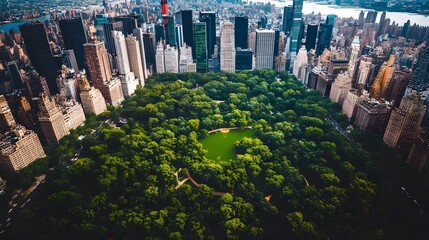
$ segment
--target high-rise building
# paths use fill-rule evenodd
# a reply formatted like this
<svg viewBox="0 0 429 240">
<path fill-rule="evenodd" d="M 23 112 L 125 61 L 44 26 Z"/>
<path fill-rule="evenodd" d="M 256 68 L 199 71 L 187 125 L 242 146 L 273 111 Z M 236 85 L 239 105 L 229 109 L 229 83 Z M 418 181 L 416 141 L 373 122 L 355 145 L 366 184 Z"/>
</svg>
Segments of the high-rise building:
<svg viewBox="0 0 429 240">
<path fill-rule="evenodd" d="M 413 75 L 412 71 L 409 69 L 404 69 L 402 70 L 398 70 L 394 73 L 392 78 L 390 82 L 390 86 L 388 88 L 386 96 L 386 100 L 393 102 L 393 106 L 395 107 L 399 107 L 402 98 L 404 97 L 407 86 Z"/>
<path fill-rule="evenodd" d="M 39 139 L 36 133 L 35 134 L 32 130 L 28 130 L 21 126 L 16 126 L 14 130 L 10 132 L 3 137 L 0 142 L 0 166 L 2 170 L 6 172 L 13 173 L 22 169 L 38 159 L 46 156 L 43 149 Z"/>
<path fill-rule="evenodd" d="M 401 33 L 402 38 L 403 37 L 406 37 L 411 23 L 409 19 L 403 26 Z"/>
<path fill-rule="evenodd" d="M 360 46 L 360 41 L 358 36 L 355 36 L 353 41 L 351 45 L 351 49 L 352 49 L 349 60 L 349 67 L 348 72 L 350 77 L 353 77 L 355 74 L 355 70 L 357 62 L 359 56 Z"/>
<path fill-rule="evenodd" d="M 79 68 L 74 51 L 75 50 L 69 49 L 71 50 L 63 50 L 62 61 L 63 64 L 68 67 L 73 69 L 75 72 L 79 72 Z M 83 45 L 82 48 L 83 50 Z"/>
<path fill-rule="evenodd" d="M 36 98 L 42 93 L 46 93 L 49 97 L 50 93 L 50 90 L 48 86 L 48 84 L 45 77 L 39 75 L 34 69 L 30 68 L 25 74 L 23 77 L 25 86 L 27 91 L 30 98 Z"/>
<path fill-rule="evenodd" d="M 185 44 L 184 44 L 180 51 L 180 57 L 179 68 L 179 72 L 196 72 L 196 65 L 197 64 L 193 63 L 192 53 L 192 49 L 188 46 Z"/>
<path fill-rule="evenodd" d="M 384 12 L 382 13 L 380 18 L 378 32 L 377 31 L 377 36 L 384 35 L 385 33 L 385 27 L 386 21 L 385 23 L 386 17 L 386 11 L 382 11 Z"/>
<path fill-rule="evenodd" d="M 349 90 L 343 102 L 342 108 L 342 112 L 350 119 L 354 118 L 356 114 L 357 110 L 357 106 L 364 100 L 369 100 L 369 96 L 367 92 L 362 93 L 355 89 L 350 89 L 352 90 Z"/>
<path fill-rule="evenodd" d="M 365 86 L 366 86 L 368 81 L 369 75 L 373 65 L 372 62 L 372 58 L 371 58 L 367 56 L 361 56 L 359 66 L 358 72 L 356 80 L 356 85 L 361 89 Z"/>
<path fill-rule="evenodd" d="M 316 49 L 316 42 L 318 31 L 318 25 L 316 24 L 309 24 L 307 25 L 306 40 L 305 44 L 307 51 L 310 51 L 312 49 Z"/>
<path fill-rule="evenodd" d="M 66 98 L 70 99 L 74 99 L 78 101 L 80 100 L 79 95 L 77 77 L 76 79 L 76 74 L 73 70 L 63 66 L 63 67 L 59 72 L 58 76 L 57 77 L 57 82 L 59 89 L 60 93 Z"/>
<path fill-rule="evenodd" d="M 179 71 L 179 54 L 177 48 L 173 46 L 167 45 L 165 50 L 164 51 L 165 72 L 176 73 L 180 72 Z"/>
<path fill-rule="evenodd" d="M 319 27 L 319 31 L 317 44 L 316 51 L 316 56 L 320 56 L 324 50 L 325 48 L 329 49 L 332 35 L 333 26 L 334 25 L 321 23 Z"/>
<path fill-rule="evenodd" d="M 202 23 L 206 23 L 207 46 L 207 52 L 209 57 L 213 56 L 214 51 L 214 47 L 216 44 L 216 16 L 215 12 L 200 12 L 199 15 L 199 21 Z"/>
<path fill-rule="evenodd" d="M 292 24 L 293 20 L 293 7 L 291 6 L 285 6 L 283 9 L 283 22 L 282 31 L 286 33 L 291 31 Z"/>
<path fill-rule="evenodd" d="M 293 71 L 294 76 L 301 82 L 305 85 L 307 85 L 307 82 L 305 78 L 307 74 L 305 72 L 306 68 L 307 70 L 308 61 L 308 57 L 306 48 L 303 45 L 302 47 L 299 51 L 294 62 Z"/>
<path fill-rule="evenodd" d="M 273 69 L 274 56 L 275 32 L 274 30 L 265 30 L 257 29 L 256 32 L 256 45 L 255 52 L 256 64 L 255 68 L 258 69 Z"/>
<path fill-rule="evenodd" d="M 248 48 L 252 50 L 253 52 L 254 53 L 255 53 L 256 45 L 256 32 L 250 32 L 248 38 Z"/>
<path fill-rule="evenodd" d="M 350 76 L 347 72 L 344 72 L 339 74 L 332 85 L 332 86 L 329 98 L 334 102 L 338 103 L 343 106 L 343 102 L 347 96 L 348 93 L 351 88 L 351 84 L 352 80 Z"/>
<path fill-rule="evenodd" d="M 139 42 L 135 36 L 131 34 L 127 36 L 125 40 L 126 44 L 129 62 L 131 70 L 139 81 L 139 84 L 143 87 L 145 84 L 145 79 L 142 61 L 141 54 L 140 46 Z"/>
<path fill-rule="evenodd" d="M 34 23 L 29 23 L 19 26 L 22 36 L 25 42 L 26 50 L 33 66 L 36 71 L 41 75 L 45 77 L 51 94 L 57 94 L 56 77 L 57 70 L 59 68 L 52 55 L 44 25 L 42 22 L 32 22 Z"/>
<path fill-rule="evenodd" d="M 208 55 L 207 44 L 206 23 L 202 22 L 198 22 L 194 23 L 194 33 L 195 55 L 195 59 L 198 73 L 199 72 L 206 72 L 208 67 L 207 63 Z"/>
<path fill-rule="evenodd" d="M 158 74 L 165 73 L 165 57 L 163 44 L 160 41 L 157 45 L 156 54 L 155 59 L 156 57 L 156 71 Z"/>
<path fill-rule="evenodd" d="M 399 144 L 404 143 L 408 144 L 413 142 L 417 136 L 419 132 L 420 125 L 423 119 L 426 110 L 426 106 L 425 106 L 420 94 L 413 92 L 402 99 L 401 103 L 399 108 L 394 108 L 392 112 L 384 135 L 383 140 L 387 145 L 393 148 L 398 146 Z"/>
<path fill-rule="evenodd" d="M 85 57 L 83 49 L 83 44 L 87 43 L 87 34 L 84 28 L 83 23 L 81 18 L 74 19 L 69 19 L 59 20 L 59 24 L 63 38 L 64 44 L 65 49 L 69 50 L 73 50 L 76 58 L 79 69 L 85 69 Z"/>
<path fill-rule="evenodd" d="M 85 75 L 78 75 L 77 77 L 79 85 L 80 93 L 80 97 L 84 113 L 88 115 L 93 114 L 97 115 L 107 110 L 107 108 L 104 97 L 103 97 L 101 92 L 97 89 L 90 85 Z"/>
<path fill-rule="evenodd" d="M 326 18 L 326 24 L 330 24 L 334 26 L 335 25 L 335 21 L 337 16 L 334 14 L 328 14 Z"/>
<path fill-rule="evenodd" d="M 384 98 L 391 79 L 395 70 L 394 61 L 395 63 L 395 57 L 392 53 L 389 58 L 388 61 L 383 64 L 380 69 L 374 82 L 371 87 L 370 96 L 375 99 L 380 100 L 378 99 Z"/>
<path fill-rule="evenodd" d="M 109 14 L 98 14 L 97 13 L 95 22 L 96 32 L 97 37 L 101 42 L 105 41 L 104 34 L 104 30 L 103 25 L 109 23 L 110 21 L 108 15 Z"/>
<path fill-rule="evenodd" d="M 365 22 L 365 16 L 363 10 L 360 11 L 362 12 L 360 12 L 358 20 L 359 28 L 362 29 Z"/>
<path fill-rule="evenodd" d="M 234 73 L 236 65 L 235 64 L 236 53 L 234 37 L 234 32 L 233 25 L 230 21 L 225 21 L 222 26 L 221 33 L 221 37 L 220 35 L 221 40 L 220 59 L 220 70 Z"/>
<path fill-rule="evenodd" d="M 381 133 L 385 130 L 390 108 L 388 104 L 384 102 L 380 102 L 372 100 L 363 100 L 358 104 L 357 109 L 355 123 L 362 131 L 373 133 Z"/>
<path fill-rule="evenodd" d="M 113 31 L 123 32 L 123 23 L 120 21 L 116 22 L 107 23 L 103 24 L 104 42 L 108 53 L 114 56 L 116 56 L 116 52 L 115 45 L 113 37 L 112 32 Z"/>
<path fill-rule="evenodd" d="M 414 142 L 411 149 L 407 159 L 407 162 L 411 167 L 413 169 L 420 173 L 427 173 L 429 169 L 429 138 L 427 137 L 422 136 L 418 136 Z"/>
<path fill-rule="evenodd" d="M 122 22 L 122 32 L 127 36 L 134 33 L 132 31 L 138 27 L 137 20 L 137 19 L 130 16 L 119 16 L 114 18 L 110 20 L 113 22 Z"/>
<path fill-rule="evenodd" d="M 165 29 L 163 24 L 159 23 L 160 24 L 155 25 L 155 39 L 157 43 L 161 41 L 165 41 L 166 40 L 164 35 L 165 33 Z"/>
<path fill-rule="evenodd" d="M 367 16 L 365 22 L 366 23 L 375 23 L 377 18 L 378 12 L 376 11 L 368 11 Z"/>
<path fill-rule="evenodd" d="M 151 73 L 152 72 L 155 70 L 156 64 L 155 57 L 156 45 L 155 38 L 153 34 L 149 32 L 145 32 L 147 33 L 143 33 L 144 50 L 145 54 L 146 66 L 148 70 L 149 68 Z"/>
<path fill-rule="evenodd" d="M 57 144 L 61 138 L 68 134 L 68 129 L 66 125 L 65 126 L 64 116 L 62 112 L 56 104 L 54 98 L 49 98 L 46 94 L 42 93 L 38 101 L 39 109 L 38 117 L 40 125 L 47 141 L 52 144 Z"/>
<path fill-rule="evenodd" d="M 20 89 L 24 88 L 24 81 L 22 77 L 21 73 L 15 60 L 10 62 L 7 62 L 6 67 L 7 73 L 12 82 L 12 87 L 13 85 L 14 89 Z"/>
<path fill-rule="evenodd" d="M 429 73 L 429 47 L 425 46 L 421 47 L 419 47 L 420 49 L 418 55 L 417 62 L 415 65 L 415 70 L 414 75 L 412 79 L 408 84 L 408 89 L 413 90 L 420 92 L 427 91 L 425 90 L 429 88 L 429 77 L 428 79 Z"/>
<path fill-rule="evenodd" d="M 144 37 L 143 35 L 144 33 L 142 28 L 138 28 L 134 29 L 134 34 L 138 42 L 139 46 L 141 61 L 143 73 L 142 71 L 143 78 L 139 80 L 141 85 L 143 83 L 142 87 L 143 85 L 144 87 L 144 81 L 146 80 L 148 76 L 147 73 L 147 68 L 145 52 Z"/>
<path fill-rule="evenodd" d="M 236 51 L 236 71 L 248 70 L 252 70 L 253 68 L 253 53 L 251 49 L 245 49 L 237 48 Z"/>
<path fill-rule="evenodd" d="M 176 37 L 176 46 L 179 48 L 183 47 L 184 42 L 183 29 L 182 25 L 176 24 L 174 28 L 174 30 Z"/>
<path fill-rule="evenodd" d="M 8 103 L 3 95 L 0 95 L 0 129 L 2 132 L 5 131 L 12 129 L 16 126 L 16 123 L 8 104 Z"/>
<path fill-rule="evenodd" d="M 112 75 L 107 51 L 103 43 L 99 42 L 95 39 L 91 39 L 89 42 L 84 45 L 84 49 L 88 71 L 93 84 L 97 88 L 102 92 L 103 96 L 108 102 L 114 106 L 116 106 L 120 104 L 124 98 L 122 91 L 120 80 L 117 78 L 113 78 Z"/>
<path fill-rule="evenodd" d="M 70 131 L 84 124 L 85 120 L 85 116 L 84 111 L 81 104 L 75 100 L 73 99 L 59 99 L 59 105 L 63 113 L 64 119 L 65 124 L 68 130 L 69 131 Z"/>
<path fill-rule="evenodd" d="M 195 49 L 194 41 L 194 37 L 193 16 L 193 11 L 191 10 L 183 10 L 175 14 L 177 24 L 181 24 L 183 28 L 183 34 L 184 42 L 185 44 L 193 49 Z M 194 52 L 193 51 L 193 56 L 195 56 Z"/>
<path fill-rule="evenodd" d="M 125 96 L 131 96 L 135 91 L 137 87 L 138 81 L 135 77 L 134 73 L 131 71 L 129 58 L 128 57 L 128 52 L 126 46 L 124 33 L 116 31 L 112 31 L 112 33 L 114 40 L 117 56 L 116 54 L 118 68 L 119 72 L 119 77 L 120 77 L 123 94 Z"/>
<path fill-rule="evenodd" d="M 235 47 L 239 47 L 242 49 L 247 49 L 248 47 L 248 41 L 247 43 L 248 35 L 248 17 L 246 16 L 236 16 L 235 19 L 234 28 L 235 26 L 234 31 Z"/>
<path fill-rule="evenodd" d="M 299 48 L 300 42 L 301 41 L 300 37 L 302 31 L 302 14 L 303 0 L 293 0 L 293 20 L 291 29 L 290 34 L 290 45 L 289 49 L 290 53 L 290 63 L 292 66 Z"/>
</svg>

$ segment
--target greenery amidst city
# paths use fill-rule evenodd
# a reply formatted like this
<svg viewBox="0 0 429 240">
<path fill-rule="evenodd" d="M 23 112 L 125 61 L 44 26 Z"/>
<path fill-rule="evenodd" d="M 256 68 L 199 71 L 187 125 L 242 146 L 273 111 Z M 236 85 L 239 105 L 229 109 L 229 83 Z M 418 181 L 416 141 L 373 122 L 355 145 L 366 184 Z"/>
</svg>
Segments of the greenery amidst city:
<svg viewBox="0 0 429 240">
<path fill-rule="evenodd" d="M 164 74 L 151 77 L 144 89 L 137 90 L 134 96 L 125 100 L 120 108 L 112 108 L 97 117 L 91 116 L 84 125 L 63 139 L 58 147 L 50 150 L 43 164 L 56 167 L 48 173 L 48 177 L 32 207 L 24 209 L 11 226 L 14 239 L 80 239 L 322 239 L 391 239 L 422 238 L 427 235 L 428 214 L 416 210 L 401 193 L 400 188 L 389 174 L 387 165 L 399 166 L 400 156 L 388 149 L 375 137 L 371 138 L 355 130 L 351 134 L 356 140 L 347 141 L 325 118 L 330 116 L 343 127 L 347 127 L 347 118 L 339 111 L 340 107 L 315 91 L 307 89 L 284 71 L 278 75 L 270 70 L 237 73 L 211 73 Z M 200 142 L 210 136 L 209 131 L 221 128 L 234 128 L 243 129 L 247 127 L 251 137 L 240 137 L 234 144 L 234 156 L 228 161 L 210 158 Z M 68 167 L 66 163 L 76 156 L 76 152 L 80 152 L 79 159 Z M 182 181 L 191 176 L 192 181 Z"/>
</svg>

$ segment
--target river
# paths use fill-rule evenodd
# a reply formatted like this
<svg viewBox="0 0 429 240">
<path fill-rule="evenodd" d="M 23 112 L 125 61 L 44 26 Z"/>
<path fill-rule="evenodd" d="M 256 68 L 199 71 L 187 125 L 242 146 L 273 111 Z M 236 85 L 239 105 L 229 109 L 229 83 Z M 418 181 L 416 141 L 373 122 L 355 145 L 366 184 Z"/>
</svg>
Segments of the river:
<svg viewBox="0 0 429 240">
<path fill-rule="evenodd" d="M 22 20 L 17 21 L 1 25 L 0 26 L 0 31 L 7 32 L 13 29 L 18 32 L 20 31 L 19 28 L 19 26 L 24 24 L 28 22 L 40 20 L 43 21 L 49 20 L 50 18 L 50 16 L 48 14 L 47 16 L 39 17 L 40 18 Z"/>
<path fill-rule="evenodd" d="M 339 17 L 344 18 L 352 17 L 357 19 L 361 10 L 367 13 L 370 9 L 357 8 L 333 5 L 318 4 L 318 3 L 304 1 L 303 8 L 303 14 L 309 14 L 313 12 L 316 14 L 320 13 L 324 16 L 331 14 L 335 14 Z M 422 26 L 429 26 L 429 16 L 425 15 L 411 13 L 399 12 L 386 12 L 386 18 L 390 18 L 392 24 L 394 21 L 400 25 L 403 25 L 408 19 L 411 21 L 411 25 L 415 24 Z M 280 2 L 276 1 L 264 0 L 253 0 L 253 2 L 258 2 L 275 4 L 277 7 L 281 7 L 285 6 L 292 5 L 292 1 Z M 381 15 L 380 11 L 377 17 L 377 22 Z"/>
</svg>

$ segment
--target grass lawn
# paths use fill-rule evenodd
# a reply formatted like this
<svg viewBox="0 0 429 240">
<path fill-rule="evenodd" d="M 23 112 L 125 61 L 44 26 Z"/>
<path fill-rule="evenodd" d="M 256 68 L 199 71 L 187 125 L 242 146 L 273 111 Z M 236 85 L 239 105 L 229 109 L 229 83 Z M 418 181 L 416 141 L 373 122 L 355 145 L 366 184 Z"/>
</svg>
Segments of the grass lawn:
<svg viewBox="0 0 429 240">
<path fill-rule="evenodd" d="M 236 157 L 234 149 L 234 143 L 240 140 L 245 137 L 249 137 L 254 138 L 254 133 L 252 129 L 244 129 L 242 130 L 232 130 L 227 133 L 223 133 L 219 132 L 213 133 L 204 139 L 200 141 L 203 145 L 204 149 L 208 150 L 208 156 L 207 154 L 208 159 L 212 160 L 216 160 L 225 161 L 234 160 Z"/>
</svg>

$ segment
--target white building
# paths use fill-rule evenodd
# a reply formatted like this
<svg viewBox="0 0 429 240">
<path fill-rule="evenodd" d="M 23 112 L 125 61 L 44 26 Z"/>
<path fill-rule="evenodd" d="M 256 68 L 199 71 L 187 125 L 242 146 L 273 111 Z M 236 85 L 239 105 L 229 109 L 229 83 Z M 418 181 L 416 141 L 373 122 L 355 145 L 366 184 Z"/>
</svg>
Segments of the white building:
<svg viewBox="0 0 429 240">
<path fill-rule="evenodd" d="M 76 78 L 76 74 L 74 70 L 70 69 L 63 65 L 61 70 L 57 77 L 57 83 L 59 90 L 65 97 L 70 99 L 74 99 L 78 101 L 80 100 L 79 96 L 78 87 L 78 82 Z"/>
<path fill-rule="evenodd" d="M 164 52 L 164 58 L 165 68 L 165 72 L 178 73 L 179 71 L 179 54 L 177 48 L 173 47 L 174 46 L 167 45 L 167 46 Z"/>
<path fill-rule="evenodd" d="M 360 41 L 358 36 L 355 36 L 353 41 L 351 45 L 352 50 L 351 53 L 349 61 L 349 67 L 348 72 L 350 77 L 353 77 L 356 65 L 357 60 L 359 56 L 360 46 Z"/>
<path fill-rule="evenodd" d="M 304 45 L 303 45 L 299 51 L 295 59 L 293 67 L 293 75 L 300 81 L 305 85 L 307 85 L 306 78 L 305 80 L 306 76 L 305 70 L 307 69 L 308 63 L 308 56 L 307 51 Z"/>
<path fill-rule="evenodd" d="M 223 22 L 221 31 L 220 36 L 220 42 L 221 47 L 220 52 L 220 70 L 233 73 L 235 72 L 235 68 L 236 52 L 235 45 L 234 32 L 233 25 L 230 21 L 227 21 Z"/>
<path fill-rule="evenodd" d="M 179 24 L 176 24 L 175 27 L 175 32 L 177 40 L 177 46 L 180 50 L 181 46 L 182 48 L 184 43 L 183 32 L 183 26 Z"/>
<path fill-rule="evenodd" d="M 74 129 L 75 129 L 81 125 L 83 125 L 85 121 L 85 116 L 84 111 L 82 105 L 78 102 L 74 100 L 64 100 L 60 102 L 60 104 L 63 112 L 64 120 L 65 124 L 69 132 L 70 131 Z"/>
<path fill-rule="evenodd" d="M 274 53 L 275 35 L 275 31 L 273 30 L 257 29 L 256 32 L 256 45 L 255 49 L 256 65 L 256 69 L 273 69 Z"/>
<path fill-rule="evenodd" d="M 367 92 L 366 91 L 361 94 L 355 89 L 350 89 L 347 93 L 345 100 L 343 101 L 342 112 L 347 115 L 349 119 L 353 118 L 356 114 L 357 110 L 357 105 L 363 101 L 364 100 L 369 100 L 369 96 Z"/>
<path fill-rule="evenodd" d="M 185 42 L 182 48 L 181 46 L 180 53 L 179 72 L 196 72 L 196 65 L 193 61 L 192 52 L 192 48 L 186 45 L 186 43 Z"/>
<path fill-rule="evenodd" d="M 138 78 L 140 86 L 144 86 L 145 84 L 145 79 L 142 61 L 140 47 L 139 43 L 136 37 L 132 35 L 130 35 L 126 37 L 126 44 L 129 61 L 130 66 L 136 78 Z"/>
<path fill-rule="evenodd" d="M 332 86 L 329 98 L 334 102 L 338 103 L 343 106 L 343 102 L 351 88 L 351 84 L 352 80 L 348 72 L 341 72 L 337 77 L 332 85 Z"/>
<path fill-rule="evenodd" d="M 119 75 L 121 83 L 123 94 L 125 96 L 129 96 L 133 94 L 137 86 L 138 81 L 135 77 L 134 73 L 131 71 L 126 44 L 125 42 L 125 38 L 122 32 L 116 31 L 112 31 L 112 33 L 114 40 L 116 51 L 117 56 L 116 56 Z"/>
<path fill-rule="evenodd" d="M 143 73 L 145 81 L 146 80 L 148 76 L 147 64 L 146 63 L 145 49 L 143 37 L 144 30 L 141 28 L 137 28 L 133 30 L 133 34 L 135 35 L 137 40 L 138 40 L 142 65 Z"/>
<path fill-rule="evenodd" d="M 163 46 L 161 42 L 159 42 L 157 46 L 155 57 L 156 65 L 156 71 L 159 75 L 160 74 L 165 72 L 165 63 L 164 54 L 164 50 Z"/>
<path fill-rule="evenodd" d="M 93 114 L 97 115 L 107 110 L 107 108 L 105 100 L 102 94 L 99 89 L 97 89 L 90 85 L 88 81 L 84 75 L 80 75 L 82 76 L 78 76 L 79 81 L 80 95 L 81 103 L 85 114 L 89 114 L 87 115 Z"/>
</svg>

